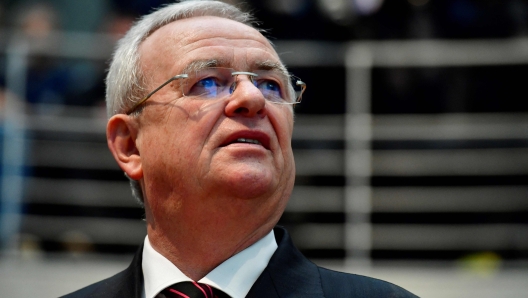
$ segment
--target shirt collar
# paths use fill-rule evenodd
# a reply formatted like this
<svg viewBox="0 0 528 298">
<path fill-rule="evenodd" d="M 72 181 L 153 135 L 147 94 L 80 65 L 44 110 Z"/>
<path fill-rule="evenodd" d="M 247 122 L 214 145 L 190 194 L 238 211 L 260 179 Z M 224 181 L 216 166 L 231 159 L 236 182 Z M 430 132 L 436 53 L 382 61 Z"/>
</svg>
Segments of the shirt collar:
<svg viewBox="0 0 528 298">
<path fill-rule="evenodd" d="M 245 297 L 255 282 L 267 266 L 271 257 L 277 248 L 273 230 L 264 237 L 255 243 L 222 263 L 197 282 L 206 283 L 223 291 L 234 298 Z M 184 274 L 173 264 L 166 258 L 156 251 L 151 245 L 147 236 L 144 244 L 142 266 L 144 278 L 144 297 L 149 298 L 153 298 L 160 292 L 167 287 L 175 283 L 192 280 Z"/>
</svg>

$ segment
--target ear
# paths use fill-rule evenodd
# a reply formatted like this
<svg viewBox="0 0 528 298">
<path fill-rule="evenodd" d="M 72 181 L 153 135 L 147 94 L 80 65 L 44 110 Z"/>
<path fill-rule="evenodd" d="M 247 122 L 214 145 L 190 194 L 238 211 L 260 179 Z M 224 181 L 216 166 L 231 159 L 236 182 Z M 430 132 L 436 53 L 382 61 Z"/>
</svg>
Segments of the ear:
<svg viewBox="0 0 528 298">
<path fill-rule="evenodd" d="M 107 140 L 108 146 L 118 164 L 122 170 L 126 173 L 128 177 L 134 180 L 140 180 L 143 176 L 141 160 L 140 154 L 136 144 L 137 130 L 138 132 L 137 122 L 129 116 L 124 114 L 117 114 L 110 118 L 107 125 Z"/>
</svg>

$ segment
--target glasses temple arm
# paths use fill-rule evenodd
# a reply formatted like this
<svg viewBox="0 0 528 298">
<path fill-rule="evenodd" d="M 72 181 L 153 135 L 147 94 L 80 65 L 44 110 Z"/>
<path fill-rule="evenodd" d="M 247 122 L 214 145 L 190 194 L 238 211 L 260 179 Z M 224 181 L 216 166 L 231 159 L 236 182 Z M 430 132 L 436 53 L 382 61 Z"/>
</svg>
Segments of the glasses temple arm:
<svg viewBox="0 0 528 298">
<path fill-rule="evenodd" d="M 131 111 L 135 110 L 138 106 L 142 104 L 147 100 L 154 94 L 168 84 L 177 79 L 183 78 L 187 78 L 189 76 L 186 74 L 179 74 L 181 75 L 177 75 L 171 78 L 155 89 L 148 94 L 139 101 L 130 109 Z"/>
</svg>

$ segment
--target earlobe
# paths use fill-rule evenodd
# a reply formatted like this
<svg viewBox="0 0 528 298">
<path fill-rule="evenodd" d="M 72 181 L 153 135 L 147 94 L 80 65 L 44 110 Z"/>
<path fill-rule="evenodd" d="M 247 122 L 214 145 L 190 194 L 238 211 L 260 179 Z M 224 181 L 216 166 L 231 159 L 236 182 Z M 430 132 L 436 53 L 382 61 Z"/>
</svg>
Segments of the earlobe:
<svg viewBox="0 0 528 298">
<path fill-rule="evenodd" d="M 134 180 L 140 180 L 143 176 L 140 153 L 136 145 L 137 129 L 137 122 L 127 115 L 119 114 L 110 118 L 107 125 L 107 140 L 108 146 L 119 166 L 125 172 L 127 176 Z"/>
</svg>

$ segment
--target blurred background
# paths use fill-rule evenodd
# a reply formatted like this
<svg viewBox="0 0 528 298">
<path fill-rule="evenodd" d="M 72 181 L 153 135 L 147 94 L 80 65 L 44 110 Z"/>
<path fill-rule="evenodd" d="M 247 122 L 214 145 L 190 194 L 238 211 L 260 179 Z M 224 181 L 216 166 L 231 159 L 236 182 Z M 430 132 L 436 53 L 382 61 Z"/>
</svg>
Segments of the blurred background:
<svg viewBox="0 0 528 298">
<path fill-rule="evenodd" d="M 526 297 L 528 289 L 528 92 L 525 83 L 528 72 L 528 0 L 250 0 L 230 1 L 254 12 L 289 69 L 309 85 L 302 103 L 297 106 L 293 145 L 297 168 L 296 186 L 281 223 L 289 229 L 296 244 L 314 262 L 331 268 L 387 279 L 423 297 Z M 172 0 L 50 0 L 46 1 L 2 0 L 0 8 L 0 284 L 3 297 L 56 297 L 125 269 L 145 235 L 144 212 L 132 197 L 127 182 L 108 151 L 105 138 L 104 77 L 114 44 L 135 19 Z"/>
</svg>

